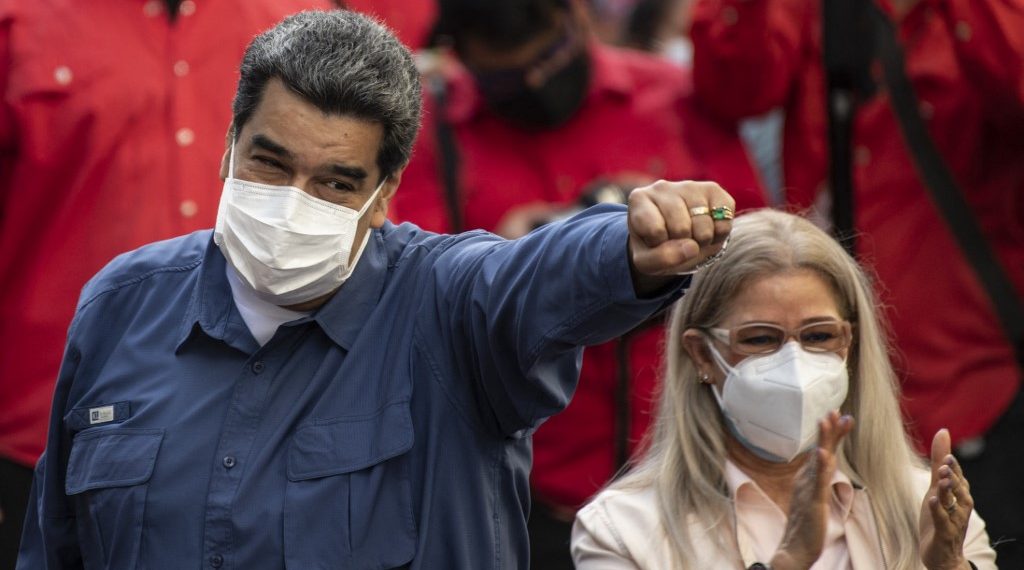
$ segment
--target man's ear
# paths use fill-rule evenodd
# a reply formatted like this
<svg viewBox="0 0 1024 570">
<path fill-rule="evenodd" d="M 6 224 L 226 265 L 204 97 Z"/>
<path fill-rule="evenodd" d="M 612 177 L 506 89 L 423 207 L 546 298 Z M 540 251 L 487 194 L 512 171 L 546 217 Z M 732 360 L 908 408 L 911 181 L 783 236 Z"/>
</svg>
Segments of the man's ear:
<svg viewBox="0 0 1024 570">
<path fill-rule="evenodd" d="M 219 176 L 222 181 L 228 177 L 229 173 L 229 167 L 230 155 L 233 139 L 234 141 L 233 132 L 233 126 L 229 126 L 225 139 L 225 150 L 222 159 Z"/>
<path fill-rule="evenodd" d="M 373 212 L 371 218 L 370 227 L 377 229 L 383 226 L 386 220 L 390 204 L 396 193 L 401 181 L 402 175 L 408 163 L 406 163 L 395 170 L 388 178 L 381 189 L 379 198 L 373 208 Z"/>
</svg>

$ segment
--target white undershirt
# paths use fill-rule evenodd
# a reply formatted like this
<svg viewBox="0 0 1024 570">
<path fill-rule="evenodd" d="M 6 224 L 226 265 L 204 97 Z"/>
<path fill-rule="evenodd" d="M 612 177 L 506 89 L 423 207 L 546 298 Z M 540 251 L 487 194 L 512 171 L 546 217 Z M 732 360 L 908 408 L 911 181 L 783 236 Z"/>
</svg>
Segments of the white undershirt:
<svg viewBox="0 0 1024 570">
<path fill-rule="evenodd" d="M 268 302 L 257 296 L 254 290 L 239 277 L 231 264 L 226 263 L 226 273 L 234 301 L 244 321 L 255 340 L 263 347 L 273 336 L 280 325 L 309 315 L 312 312 L 303 312 L 290 310 Z"/>
</svg>

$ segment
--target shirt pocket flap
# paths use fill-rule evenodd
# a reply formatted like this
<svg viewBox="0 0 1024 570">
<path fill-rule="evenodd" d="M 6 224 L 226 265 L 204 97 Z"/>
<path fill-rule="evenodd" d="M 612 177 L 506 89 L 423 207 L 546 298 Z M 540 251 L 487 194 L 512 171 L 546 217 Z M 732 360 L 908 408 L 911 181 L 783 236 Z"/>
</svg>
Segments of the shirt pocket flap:
<svg viewBox="0 0 1024 570">
<path fill-rule="evenodd" d="M 122 428 L 82 432 L 74 438 L 69 460 L 65 488 L 68 495 L 78 494 L 92 489 L 130 486 L 148 481 L 152 474 L 157 456 L 164 434 L 163 429 L 135 429 Z"/>
<path fill-rule="evenodd" d="M 288 478 L 293 481 L 303 480 L 354 472 L 383 462 L 408 451 L 413 445 L 413 432 L 408 400 L 388 405 L 376 413 L 369 415 L 337 418 L 321 421 L 298 429 L 293 438 L 288 457 Z"/>
</svg>

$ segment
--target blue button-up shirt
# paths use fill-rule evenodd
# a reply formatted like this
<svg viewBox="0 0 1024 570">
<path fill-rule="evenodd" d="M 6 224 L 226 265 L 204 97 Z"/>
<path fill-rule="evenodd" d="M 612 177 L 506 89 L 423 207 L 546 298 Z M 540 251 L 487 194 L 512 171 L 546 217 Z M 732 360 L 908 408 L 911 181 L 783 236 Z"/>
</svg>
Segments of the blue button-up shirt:
<svg viewBox="0 0 1024 570">
<path fill-rule="evenodd" d="M 621 210 L 605 206 L 511 242 L 483 233 L 439 237 L 407 224 L 375 230 L 351 279 L 316 314 L 282 325 L 264 347 L 254 341 L 233 302 L 222 256 L 207 231 L 148 246 L 117 258 L 86 286 L 73 322 L 55 396 L 47 450 L 39 464 L 18 569 L 374 569 L 400 567 L 435 569 L 526 568 L 530 433 L 543 419 L 564 408 L 576 384 L 582 345 L 606 341 L 650 316 L 678 296 L 678 285 L 656 299 L 636 299 L 628 269 L 625 218 Z"/>
</svg>

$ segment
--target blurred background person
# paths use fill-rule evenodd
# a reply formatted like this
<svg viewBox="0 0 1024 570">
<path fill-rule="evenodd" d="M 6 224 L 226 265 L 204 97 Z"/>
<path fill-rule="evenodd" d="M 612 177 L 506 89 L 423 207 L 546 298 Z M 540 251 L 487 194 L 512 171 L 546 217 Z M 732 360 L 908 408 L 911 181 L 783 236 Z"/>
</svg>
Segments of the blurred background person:
<svg viewBox="0 0 1024 570">
<path fill-rule="evenodd" d="M 982 521 L 972 509 L 972 491 L 951 451 L 949 432 L 941 429 L 932 439 L 929 470 L 916 455 L 903 428 L 896 378 L 887 356 L 888 344 L 868 279 L 849 255 L 821 229 L 793 214 L 764 210 L 739 216 L 722 261 L 697 274 L 683 300 L 676 303 L 667 342 L 667 367 L 652 444 L 637 468 L 605 490 L 579 513 L 573 537 L 573 554 L 579 570 L 744 568 L 749 570 L 842 569 L 944 570 L 995 569 L 995 558 Z"/>
<path fill-rule="evenodd" d="M 692 70 L 693 58 L 693 49 L 689 34 L 692 0 L 637 0 L 623 22 L 621 36 L 618 40 L 622 46 L 655 53 L 688 70 Z M 769 202 L 773 205 L 782 203 L 782 137 L 783 113 L 781 108 L 775 108 L 762 115 L 742 119 L 739 123 L 739 132 L 749 155 L 758 173 Z"/>
<path fill-rule="evenodd" d="M 686 71 L 656 56 L 606 46 L 592 37 L 582 5 L 564 0 L 444 0 L 439 3 L 438 40 L 452 49 L 442 51 L 427 77 L 425 122 L 402 182 L 407 191 L 395 196 L 391 210 L 393 220 L 411 221 L 435 231 L 482 228 L 513 239 L 539 226 L 598 201 L 623 201 L 630 188 L 657 179 L 715 179 L 734 196 L 740 208 L 764 205 L 765 199 L 732 123 L 711 119 L 696 103 Z M 579 388 L 567 410 L 544 424 L 534 436 L 533 503 L 530 525 L 533 568 L 571 568 L 568 544 L 574 511 L 628 461 L 648 425 L 662 338 L 660 320 L 615 342 L 586 349 Z"/>
<path fill-rule="evenodd" d="M 1024 490 L 1010 474 L 1024 470 L 1018 435 L 1024 428 L 1024 401 L 1021 397 L 1022 372 L 1011 345 L 999 325 L 991 300 L 923 185 L 902 135 L 877 63 L 871 70 L 877 84 L 875 93 L 861 101 L 853 122 L 853 215 L 858 255 L 878 277 L 877 289 L 903 358 L 897 362 L 905 411 L 913 439 L 923 451 L 928 437 L 942 426 L 950 428 L 960 461 L 976 489 L 977 508 L 985 516 L 1004 568 L 1024 568 Z M 1024 296 L 1024 98 L 1024 0 L 879 0 L 877 6 L 895 26 L 922 121 L 970 206 L 963 215 L 974 217 L 1020 296 Z M 787 203 L 799 208 L 816 207 L 827 214 L 830 202 L 825 73 L 823 66 L 821 4 L 815 0 L 695 0 L 691 34 L 694 45 L 694 82 L 702 102 L 720 118 L 737 120 L 781 105 L 785 108 L 784 181 Z"/>
<path fill-rule="evenodd" d="M 231 115 L 231 101 L 237 80 L 237 64 L 250 38 L 290 13 L 307 8 L 332 8 L 328 0 L 100 0 L 71 4 L 54 0 L 0 0 L 0 276 L 0 438 L 0 569 L 13 568 L 34 465 L 44 445 L 52 395 L 66 334 L 81 287 L 86 280 L 116 255 L 146 243 L 212 226 L 221 191 L 221 182 L 207 175 L 217 167 Z"/>
</svg>

